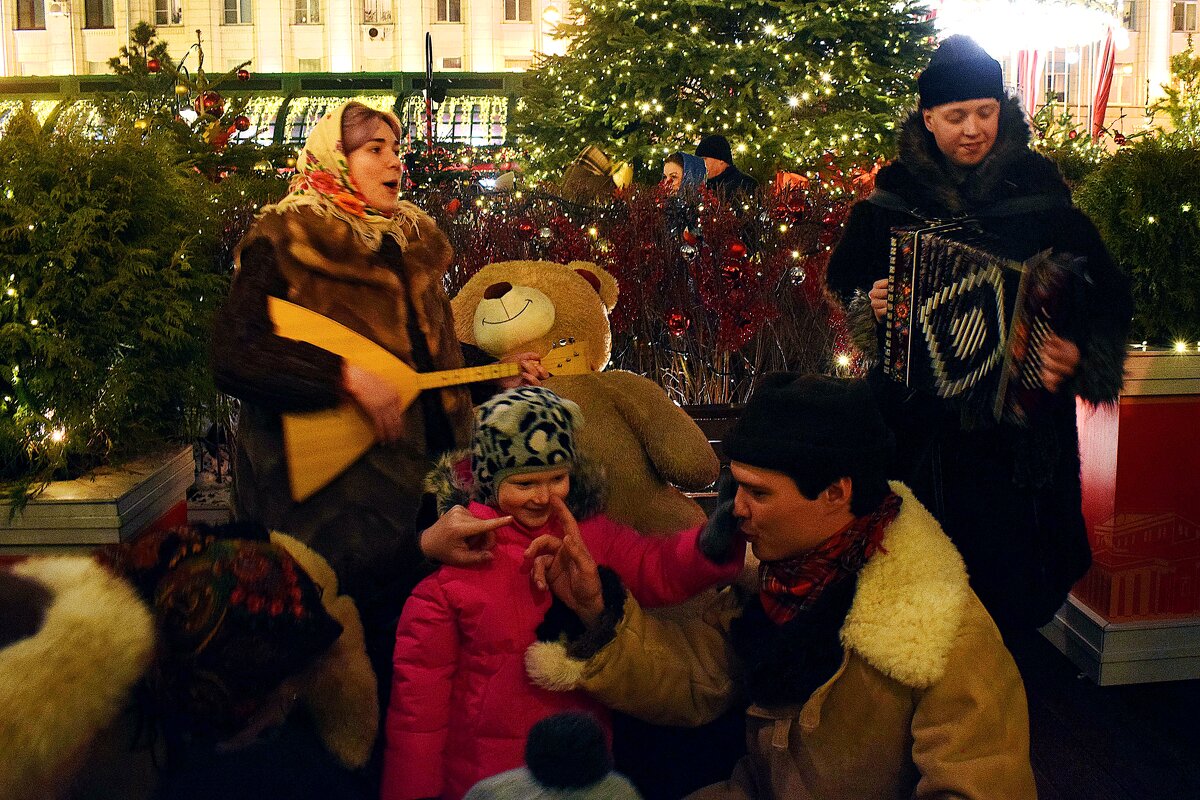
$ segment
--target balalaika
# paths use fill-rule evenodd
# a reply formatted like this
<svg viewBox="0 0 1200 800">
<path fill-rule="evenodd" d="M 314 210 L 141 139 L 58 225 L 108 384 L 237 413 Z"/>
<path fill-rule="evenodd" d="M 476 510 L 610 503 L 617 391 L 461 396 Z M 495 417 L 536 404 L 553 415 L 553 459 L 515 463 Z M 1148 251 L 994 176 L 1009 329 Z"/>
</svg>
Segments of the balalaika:
<svg viewBox="0 0 1200 800">
<path fill-rule="evenodd" d="M 1053 329 L 1066 330 L 1073 292 L 1078 290 L 1078 270 L 1072 259 L 1045 251 L 1022 263 L 997 255 L 994 243 L 969 222 L 953 222 L 892 230 L 883 366 L 885 374 L 915 390 L 961 401 L 963 406 L 979 416 L 1022 424 L 1047 395 L 1040 374 L 1042 346 Z"/>
</svg>

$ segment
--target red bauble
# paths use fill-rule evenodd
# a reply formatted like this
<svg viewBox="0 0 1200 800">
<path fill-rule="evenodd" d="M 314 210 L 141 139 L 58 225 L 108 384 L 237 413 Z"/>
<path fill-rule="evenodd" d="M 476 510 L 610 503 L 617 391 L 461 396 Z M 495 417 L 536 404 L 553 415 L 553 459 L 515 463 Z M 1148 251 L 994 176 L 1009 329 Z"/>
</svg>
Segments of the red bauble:
<svg viewBox="0 0 1200 800">
<path fill-rule="evenodd" d="M 1078 137 L 1078 133 L 1076 130 L 1072 130 L 1068 132 L 1068 138 L 1072 140 L 1076 139 Z"/>
<path fill-rule="evenodd" d="M 1119 146 L 1123 146 L 1128 142 L 1126 137 L 1123 133 L 1117 132 L 1113 137 L 1115 143 Z"/>
<path fill-rule="evenodd" d="M 194 103 L 195 110 L 202 115 L 209 115 L 218 118 L 223 114 L 224 106 L 224 99 L 219 93 L 210 90 L 201 93 L 197 97 Z"/>
<path fill-rule="evenodd" d="M 236 71 L 236 75 L 237 79 L 244 82 L 249 80 L 251 76 L 249 71 L 243 68 Z"/>
<path fill-rule="evenodd" d="M 696 244 L 699 238 L 696 234 L 692 232 L 690 228 L 685 228 L 682 234 L 683 241 L 688 244 L 692 245 Z"/>
<path fill-rule="evenodd" d="M 152 73 L 158 73 L 161 67 L 161 64 L 159 60 L 155 58 L 147 59 L 146 66 L 148 71 Z"/>
<path fill-rule="evenodd" d="M 727 251 L 730 256 L 734 258 L 744 258 L 747 253 L 747 248 L 741 241 L 734 241 L 729 244 Z"/>
<path fill-rule="evenodd" d="M 828 213 L 823 217 L 822 222 L 826 226 L 830 226 L 835 225 L 838 221 L 837 215 L 833 213 Z"/>
<path fill-rule="evenodd" d="M 531 238 L 534 234 L 536 229 L 533 221 L 527 218 L 524 218 L 519 221 L 516 228 L 523 238 Z"/>
<path fill-rule="evenodd" d="M 249 129 L 251 122 L 247 116 L 243 115 L 238 115 L 233 122 L 235 128 L 239 131 L 243 132 Z"/>
<path fill-rule="evenodd" d="M 449 215 L 453 216 L 457 214 L 461 208 L 462 204 L 460 198 L 453 198 L 446 204 L 446 211 Z"/>
<path fill-rule="evenodd" d="M 738 264 L 731 262 L 726 262 L 720 266 L 720 272 L 724 280 L 731 284 L 736 285 L 740 283 L 743 275 L 742 267 Z"/>
<path fill-rule="evenodd" d="M 690 326 L 690 320 L 682 313 L 678 311 L 672 311 L 667 314 L 665 320 L 668 331 L 675 336 L 680 336 L 684 335 Z"/>
</svg>

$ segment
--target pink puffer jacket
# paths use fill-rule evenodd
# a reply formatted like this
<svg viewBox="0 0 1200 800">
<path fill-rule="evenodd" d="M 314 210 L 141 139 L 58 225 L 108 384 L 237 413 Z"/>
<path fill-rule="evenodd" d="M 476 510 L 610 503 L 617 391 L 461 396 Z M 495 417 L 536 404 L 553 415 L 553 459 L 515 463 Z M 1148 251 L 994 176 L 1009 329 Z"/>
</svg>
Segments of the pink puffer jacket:
<svg viewBox="0 0 1200 800">
<path fill-rule="evenodd" d="M 523 555 L 532 539 L 544 533 L 560 533 L 556 520 L 531 532 L 514 524 L 497 529 L 493 561 L 473 568 L 443 567 L 419 584 L 406 604 L 397 631 L 392 691 L 387 721 L 382 799 L 395 800 L 438 797 L 458 800 L 479 780 L 523 765 L 526 735 L 537 721 L 563 710 L 591 710 L 607 729 L 608 711 L 581 692 L 549 692 L 531 684 L 525 674 L 524 655 L 553 598 L 533 587 Z M 642 605 L 661 606 L 680 602 L 715 584 L 733 581 L 743 565 L 739 557 L 719 566 L 706 559 L 697 548 L 700 527 L 669 537 L 646 537 L 599 514 L 580 523 L 580 533 L 597 563 L 612 568 Z M 469 510 L 480 519 L 496 518 L 500 512 L 475 502 Z"/>
</svg>

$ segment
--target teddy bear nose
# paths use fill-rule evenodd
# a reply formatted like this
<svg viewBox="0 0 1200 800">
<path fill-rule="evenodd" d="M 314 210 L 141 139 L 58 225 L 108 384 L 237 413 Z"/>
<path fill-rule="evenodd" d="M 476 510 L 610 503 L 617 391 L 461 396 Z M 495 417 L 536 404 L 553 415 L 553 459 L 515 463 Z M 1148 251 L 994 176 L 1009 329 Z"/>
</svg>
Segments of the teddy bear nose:
<svg viewBox="0 0 1200 800">
<path fill-rule="evenodd" d="M 484 291 L 483 297 L 488 300 L 499 299 L 509 292 L 513 288 L 511 284 L 507 282 L 499 282 L 491 285 Z"/>
</svg>

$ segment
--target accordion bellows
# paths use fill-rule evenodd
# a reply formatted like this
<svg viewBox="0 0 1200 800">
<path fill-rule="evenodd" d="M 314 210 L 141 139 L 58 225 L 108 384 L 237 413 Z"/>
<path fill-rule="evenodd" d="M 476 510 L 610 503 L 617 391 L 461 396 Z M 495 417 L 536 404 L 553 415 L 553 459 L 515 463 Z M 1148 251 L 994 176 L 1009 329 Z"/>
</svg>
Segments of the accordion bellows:
<svg viewBox="0 0 1200 800">
<path fill-rule="evenodd" d="M 1072 259 L 1045 251 L 1021 263 L 998 254 L 993 242 L 967 221 L 911 228 L 897 228 L 892 231 L 886 323 L 882 359 L 885 374 L 913 389 L 960 401 L 984 422 L 1004 420 L 1022 425 L 1046 394 L 1040 375 L 1041 347 L 1053 328 L 1067 323 L 1071 278 L 1076 272 Z"/>
</svg>

